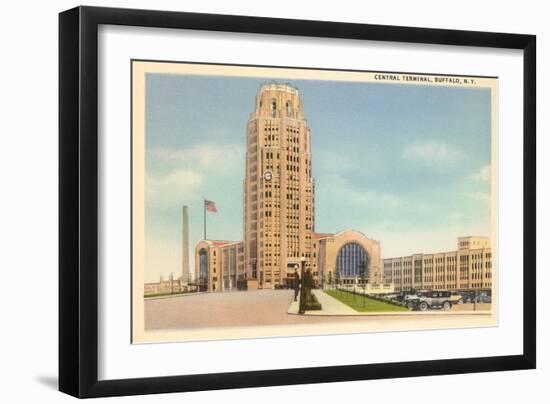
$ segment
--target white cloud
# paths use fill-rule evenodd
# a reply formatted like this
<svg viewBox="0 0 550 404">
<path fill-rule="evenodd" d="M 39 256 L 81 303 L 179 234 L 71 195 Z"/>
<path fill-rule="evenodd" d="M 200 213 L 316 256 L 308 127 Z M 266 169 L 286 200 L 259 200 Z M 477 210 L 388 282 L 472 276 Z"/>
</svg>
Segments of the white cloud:
<svg viewBox="0 0 550 404">
<path fill-rule="evenodd" d="M 469 179 L 478 182 L 489 182 L 491 179 L 491 167 L 490 165 L 486 165 L 482 167 L 481 166 L 480 170 L 470 176 Z"/>
<path fill-rule="evenodd" d="M 410 144 L 403 147 L 401 155 L 405 160 L 416 161 L 427 164 L 453 164 L 463 159 L 464 153 L 460 150 L 444 142 L 432 141 L 427 141 L 423 142 L 419 142 Z"/>
<path fill-rule="evenodd" d="M 165 162 L 169 162 L 177 164 L 184 164 L 187 166 L 199 167 L 205 169 L 214 169 L 219 168 L 226 169 L 228 165 L 234 166 L 236 163 L 241 164 L 244 160 L 244 146 L 236 144 L 222 145 L 221 144 L 198 144 L 188 148 L 182 149 L 160 148 L 154 148 L 149 151 L 150 155 L 156 159 Z"/>
<path fill-rule="evenodd" d="M 223 181 L 224 176 L 238 172 L 244 176 L 244 166 L 242 167 L 244 159 L 244 150 L 242 146 L 237 144 L 220 145 L 203 143 L 186 148 L 153 148 L 148 152 L 155 170 L 148 171 L 145 181 L 145 189 L 148 207 L 155 209 L 171 209 L 184 203 L 190 203 L 198 201 L 207 187 L 207 182 L 214 176 L 219 181 Z"/>
<path fill-rule="evenodd" d="M 177 206 L 184 202 L 196 199 L 199 195 L 203 181 L 201 174 L 194 171 L 183 169 L 171 171 L 164 175 L 146 175 L 145 182 L 145 193 L 149 207 L 162 209 Z"/>
</svg>

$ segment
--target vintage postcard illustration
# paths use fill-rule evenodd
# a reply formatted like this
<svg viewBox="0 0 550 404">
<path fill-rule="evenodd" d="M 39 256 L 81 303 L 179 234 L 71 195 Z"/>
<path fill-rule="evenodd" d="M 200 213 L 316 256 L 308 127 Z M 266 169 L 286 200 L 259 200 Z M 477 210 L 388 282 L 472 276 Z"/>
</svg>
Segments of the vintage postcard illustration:
<svg viewBox="0 0 550 404">
<path fill-rule="evenodd" d="M 133 343 L 331 334 L 495 326 L 497 319 L 496 149 L 497 78 L 408 73 L 368 72 L 148 61 L 136 61 L 132 62 L 132 337 Z"/>
</svg>

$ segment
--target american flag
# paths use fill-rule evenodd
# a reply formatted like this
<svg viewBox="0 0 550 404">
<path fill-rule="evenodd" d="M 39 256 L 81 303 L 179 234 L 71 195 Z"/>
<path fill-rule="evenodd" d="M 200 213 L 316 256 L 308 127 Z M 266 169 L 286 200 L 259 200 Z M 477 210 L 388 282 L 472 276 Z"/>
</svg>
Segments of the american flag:
<svg viewBox="0 0 550 404">
<path fill-rule="evenodd" d="M 217 210 L 216 205 L 214 201 L 206 200 L 204 200 L 204 204 L 206 211 L 217 213 Z"/>
</svg>

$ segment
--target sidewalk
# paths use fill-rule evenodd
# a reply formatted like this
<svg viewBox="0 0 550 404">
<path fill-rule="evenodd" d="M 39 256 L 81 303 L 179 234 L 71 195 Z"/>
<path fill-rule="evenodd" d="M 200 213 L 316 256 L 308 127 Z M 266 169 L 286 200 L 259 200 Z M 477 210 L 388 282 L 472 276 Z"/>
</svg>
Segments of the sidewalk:
<svg viewBox="0 0 550 404">
<path fill-rule="evenodd" d="M 322 316 L 333 315 L 351 315 L 358 314 L 358 312 L 336 299 L 328 295 L 321 290 L 315 289 L 311 291 L 317 298 L 322 307 L 322 310 L 305 311 L 307 315 L 318 315 Z M 298 314 L 299 308 L 299 295 L 296 302 L 292 301 L 291 305 L 289 307 L 287 312 L 290 314 Z"/>
</svg>

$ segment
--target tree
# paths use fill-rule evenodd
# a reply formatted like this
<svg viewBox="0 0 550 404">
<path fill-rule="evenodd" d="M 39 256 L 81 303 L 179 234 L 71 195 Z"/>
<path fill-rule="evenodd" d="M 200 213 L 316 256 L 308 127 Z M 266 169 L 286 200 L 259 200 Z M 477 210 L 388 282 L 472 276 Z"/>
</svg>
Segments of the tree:
<svg viewBox="0 0 550 404">
<path fill-rule="evenodd" d="M 359 264 L 359 273 L 363 289 L 363 298 L 365 304 L 366 296 L 366 287 L 367 267 L 367 262 L 363 262 Z"/>
<path fill-rule="evenodd" d="M 332 271 L 329 271 L 328 278 L 328 282 L 329 286 L 332 286 L 333 282 Z"/>
</svg>

